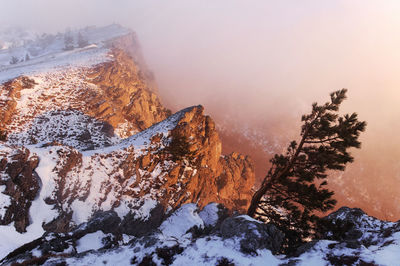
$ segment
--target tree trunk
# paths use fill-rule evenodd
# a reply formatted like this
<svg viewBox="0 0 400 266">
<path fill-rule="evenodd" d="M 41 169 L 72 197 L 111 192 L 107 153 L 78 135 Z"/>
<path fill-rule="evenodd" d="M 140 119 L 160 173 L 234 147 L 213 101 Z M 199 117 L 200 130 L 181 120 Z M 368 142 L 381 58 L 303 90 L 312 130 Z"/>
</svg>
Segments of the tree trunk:
<svg viewBox="0 0 400 266">
<path fill-rule="evenodd" d="M 264 181 L 263 184 L 261 188 L 257 191 L 255 193 L 252 198 L 249 208 L 248 207 L 247 215 L 253 218 L 258 207 L 258 205 L 261 199 L 269 189 L 271 187 L 272 183 L 264 184 Z"/>
<path fill-rule="evenodd" d="M 272 186 L 274 180 L 279 180 L 280 177 L 288 172 L 293 166 L 299 154 L 302 149 L 311 127 L 315 122 L 316 118 L 311 122 L 311 123 L 307 125 L 300 142 L 295 153 L 289 162 L 286 166 L 281 172 L 276 175 L 273 174 L 271 179 L 270 179 L 268 183 L 267 182 L 267 177 L 265 177 L 260 189 L 256 191 L 252 198 L 250 205 L 247 212 L 247 216 L 254 217 L 256 211 L 261 199 Z M 317 118 L 319 116 L 320 112 L 317 114 Z"/>
</svg>

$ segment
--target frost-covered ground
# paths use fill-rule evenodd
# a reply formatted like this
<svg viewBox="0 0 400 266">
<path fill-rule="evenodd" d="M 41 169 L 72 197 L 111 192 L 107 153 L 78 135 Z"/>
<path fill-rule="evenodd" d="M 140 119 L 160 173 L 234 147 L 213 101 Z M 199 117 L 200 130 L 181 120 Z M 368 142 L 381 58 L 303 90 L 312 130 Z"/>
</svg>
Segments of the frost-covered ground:
<svg viewBox="0 0 400 266">
<path fill-rule="evenodd" d="M 282 255 L 273 255 L 269 249 L 259 249 L 254 253 L 250 254 L 243 251 L 241 242 L 247 236 L 231 237 L 226 237 L 223 232 L 224 223 L 217 225 L 220 218 L 217 204 L 209 204 L 203 210 L 199 210 L 195 204 L 188 204 L 183 206 L 165 220 L 156 232 L 149 236 L 138 239 L 132 238 L 129 243 L 122 244 L 118 247 L 109 249 L 97 249 L 102 245 L 101 238 L 105 236 L 101 231 L 90 235 L 79 243 L 87 243 L 87 238 L 94 240 L 80 248 L 87 250 L 91 248 L 93 250 L 78 256 L 65 259 L 54 259 L 47 261 L 45 265 L 51 265 L 55 262 L 65 262 L 69 265 L 139 265 L 170 265 L 291 265 L 305 265 L 309 266 L 330 265 L 400 265 L 400 229 L 394 223 L 388 224 L 362 214 L 361 219 L 355 220 L 358 229 L 363 228 L 362 234 L 370 237 L 376 226 L 387 226 L 392 229 L 391 234 L 387 232 L 385 237 L 380 236 L 375 242 L 365 242 L 358 247 L 354 246 L 350 247 L 346 241 L 320 240 L 312 245 L 297 257 L 286 257 Z M 239 216 L 230 219 L 244 219 L 250 229 L 257 222 L 246 216 Z M 203 235 L 198 231 L 205 232 L 209 228 L 214 228 Z M 367 220 L 373 220 L 373 224 L 363 223 Z M 375 236 L 379 236 L 383 232 L 375 232 Z M 345 210 L 342 212 L 351 212 L 354 210 Z M 344 221 L 339 218 L 336 222 Z M 193 227 L 199 230 L 192 231 Z"/>
<path fill-rule="evenodd" d="M 115 38 L 131 33 L 129 30 L 117 25 L 111 25 L 103 28 L 89 27 L 79 31 L 73 31 L 68 33 L 75 37 L 75 49 L 65 51 L 64 34 L 40 36 L 15 45 L 15 47 L 10 47 L 0 50 L 0 84 L 22 75 L 35 82 L 12 95 L 3 83 L 0 87 L 0 108 L 7 108 L 10 101 L 16 103 L 16 109 L 11 124 L 6 125 L 10 140 L 17 140 L 14 144 L 26 144 L 29 138 L 35 135 L 29 144 L 44 141 L 48 135 L 57 136 L 53 133 L 59 133 L 59 138 L 55 141 L 66 140 L 74 140 L 70 136 L 80 137 L 88 134 L 93 135 L 100 131 L 98 127 L 103 127 L 98 123 L 88 123 L 92 118 L 87 115 L 90 111 L 83 98 L 90 102 L 90 98 L 101 98 L 105 93 L 95 85 L 88 80 L 87 72 L 94 66 L 114 59 L 108 44 Z M 32 47 L 36 47 L 35 56 L 31 55 L 29 60 L 23 60 L 13 64 L 9 64 L 9 58 L 18 54 L 29 53 Z M 128 131 L 128 123 L 116 126 L 115 133 L 119 136 L 124 137 L 133 134 Z M 87 38 L 88 44 L 82 48 L 77 47 L 76 40 L 79 33 Z M 106 135 L 96 134 L 101 145 L 114 143 Z M 86 148 L 99 148 L 92 143 L 86 143 Z M 55 124 L 52 120 L 60 120 L 56 128 L 52 128 Z M 76 147 L 76 143 L 64 143 L 64 144 Z M 68 112 L 69 115 L 61 114 L 60 111 Z M 73 109 L 81 111 L 69 111 Z M 2 36 L 0 31 L 0 41 Z M 96 100 L 93 104 L 97 104 Z"/>
<path fill-rule="evenodd" d="M 22 43 L 17 42 L 15 45 L 3 45 L 3 49 L 0 49 L 0 83 L 24 74 L 25 75 L 44 72 L 63 66 L 88 66 L 103 62 L 107 59 L 107 50 L 105 47 L 106 42 L 112 39 L 129 33 L 128 29 L 123 28 L 118 25 L 110 25 L 110 26 L 99 28 L 93 27 L 89 27 L 79 31 L 72 31 L 68 33 L 74 38 L 74 50 L 65 50 L 64 34 L 50 35 L 45 35 L 34 37 L 30 34 L 29 38 Z M 83 35 L 88 42 L 86 46 L 79 48 L 77 44 L 77 40 L 79 32 Z M 15 57 L 18 62 L 10 63 L 11 59 Z M 25 58 L 28 54 L 29 59 Z"/>
<path fill-rule="evenodd" d="M 107 215 L 97 217 L 94 223 L 85 223 L 67 235 L 48 235 L 42 238 L 45 244 L 31 244 L 4 263 L 21 262 L 29 258 L 42 258 L 47 254 L 53 254 L 46 258 L 44 265 L 55 265 L 59 263 L 63 265 L 261 265 L 305 265 L 309 266 L 330 265 L 400 265 L 400 224 L 383 222 L 368 216 L 356 209 L 341 208 L 337 217 L 328 217 L 333 225 L 341 226 L 350 221 L 354 226 L 344 226 L 345 230 L 340 234 L 341 240 L 321 240 L 310 243 L 305 246 L 296 258 L 273 254 L 269 249 L 260 247 L 249 251 L 249 247 L 255 248 L 253 240 L 258 242 L 269 241 L 274 238 L 274 233 L 267 235 L 262 235 L 268 227 L 258 226 L 259 222 L 245 215 L 227 217 L 221 206 L 213 202 L 200 210 L 194 203 L 184 205 L 166 218 L 156 230 L 149 231 L 147 235 L 140 237 L 125 235 L 119 238 L 107 228 Z M 93 229 L 93 225 L 100 227 L 95 230 L 88 230 L 89 226 Z M 332 237 L 339 237 L 339 234 L 333 235 L 327 232 Z"/>
</svg>

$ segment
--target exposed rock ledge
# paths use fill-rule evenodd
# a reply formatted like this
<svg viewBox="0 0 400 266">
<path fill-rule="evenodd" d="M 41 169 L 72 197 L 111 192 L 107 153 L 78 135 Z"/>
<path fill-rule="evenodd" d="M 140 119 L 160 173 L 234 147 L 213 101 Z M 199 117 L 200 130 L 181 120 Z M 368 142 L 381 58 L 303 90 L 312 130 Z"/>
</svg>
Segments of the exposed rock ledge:
<svg viewBox="0 0 400 266">
<path fill-rule="evenodd" d="M 38 153 L 42 163 L 48 158 L 54 164 L 43 182 L 47 192 L 40 196 L 45 203 L 54 206 L 58 214 L 52 221 L 44 225 L 45 231 L 66 232 L 79 223 L 86 221 L 97 211 L 116 210 L 122 218 L 127 215 L 146 220 L 145 208 L 149 211 L 161 205 L 161 211 L 170 208 L 175 209 L 185 203 L 196 202 L 201 208 L 210 202 L 222 203 L 230 209 L 245 211 L 251 198 L 251 189 L 254 183 L 254 170 L 251 160 L 247 157 L 234 153 L 228 156 L 221 156 L 221 143 L 211 117 L 203 115 L 203 106 L 195 106 L 183 110 L 171 116 L 167 119 L 113 146 L 86 152 L 80 151 L 70 146 L 61 145 L 55 142 L 31 148 L 31 152 Z M 173 138 L 187 139 L 189 156 L 175 158 L 172 152 Z M 30 203 L 34 198 L 38 190 L 36 185 L 29 195 L 20 200 L 27 202 L 26 211 Z M 27 163 L 24 156 L 18 164 L 30 166 L 30 178 L 34 180 L 35 174 L 33 170 L 37 164 Z M 28 224 L 28 210 L 24 215 L 26 223 L 18 228 L 22 232 Z M 3 168 L 7 168 L 9 164 L 14 162 L 5 161 Z M 39 167 L 45 166 L 39 163 Z"/>
</svg>

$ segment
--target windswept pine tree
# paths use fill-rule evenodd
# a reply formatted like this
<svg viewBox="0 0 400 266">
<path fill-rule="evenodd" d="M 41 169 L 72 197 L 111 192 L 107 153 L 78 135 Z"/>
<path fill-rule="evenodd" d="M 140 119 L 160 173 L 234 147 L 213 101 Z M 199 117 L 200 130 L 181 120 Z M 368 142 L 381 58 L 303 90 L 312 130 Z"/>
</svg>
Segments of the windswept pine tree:
<svg viewBox="0 0 400 266">
<path fill-rule="evenodd" d="M 314 212 L 325 212 L 334 208 L 336 201 L 332 197 L 334 192 L 327 189 L 327 179 L 329 171 L 333 170 L 344 171 L 347 164 L 353 162 L 354 158 L 349 152 L 349 148 L 360 148 L 359 135 L 365 130 L 366 122 L 359 121 L 356 113 L 339 116 L 338 112 L 340 104 L 346 99 L 346 88 L 330 94 L 331 100 L 323 105 L 313 104 L 311 113 L 302 117 L 301 137 L 299 142 L 293 140 L 289 145 L 285 154 L 276 154 L 271 160 L 272 165 L 258 190 L 254 195 L 248 210 L 248 215 L 263 221 L 272 223 L 279 227 L 286 235 L 286 251 L 298 245 L 305 239 L 311 236 L 313 229 L 318 217 Z"/>
<path fill-rule="evenodd" d="M 64 35 L 64 50 L 73 50 L 74 48 L 74 39 L 72 35 L 71 31 L 66 31 Z"/>
<path fill-rule="evenodd" d="M 78 47 L 81 48 L 82 48 L 88 45 L 89 43 L 87 38 L 80 32 L 78 34 L 78 38 L 77 43 L 78 41 Z"/>
</svg>

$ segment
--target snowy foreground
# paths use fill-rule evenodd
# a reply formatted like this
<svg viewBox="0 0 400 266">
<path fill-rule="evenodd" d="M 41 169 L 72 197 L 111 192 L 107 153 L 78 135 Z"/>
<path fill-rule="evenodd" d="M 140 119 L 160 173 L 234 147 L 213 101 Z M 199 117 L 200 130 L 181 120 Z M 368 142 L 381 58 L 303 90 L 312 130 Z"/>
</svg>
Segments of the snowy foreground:
<svg viewBox="0 0 400 266">
<path fill-rule="evenodd" d="M 297 257 L 285 257 L 281 255 L 273 255 L 270 249 L 274 249 L 274 241 L 279 241 L 280 233 L 273 226 L 269 227 L 244 215 L 228 217 L 222 206 L 212 202 L 200 211 L 195 204 L 186 204 L 172 214 L 156 229 L 141 237 L 136 237 L 124 235 L 119 240 L 110 227 L 119 217 L 108 212 L 99 215 L 91 221 L 83 224 L 74 231 L 68 234 L 47 234 L 39 241 L 34 241 L 25 246 L 7 260 L 2 261 L 8 263 L 22 261 L 29 257 L 36 259 L 46 257 L 45 265 L 206 265 L 364 265 L 400 265 L 400 231 L 399 224 L 382 222 L 366 215 L 357 209 L 343 208 L 330 216 L 331 221 L 337 225 L 346 224 L 347 231 L 342 231 L 340 235 L 341 240 L 322 240 L 310 243 L 301 248 Z M 353 223 L 351 229 L 347 228 L 349 221 Z M 332 232 L 326 232 L 332 237 Z"/>
</svg>

